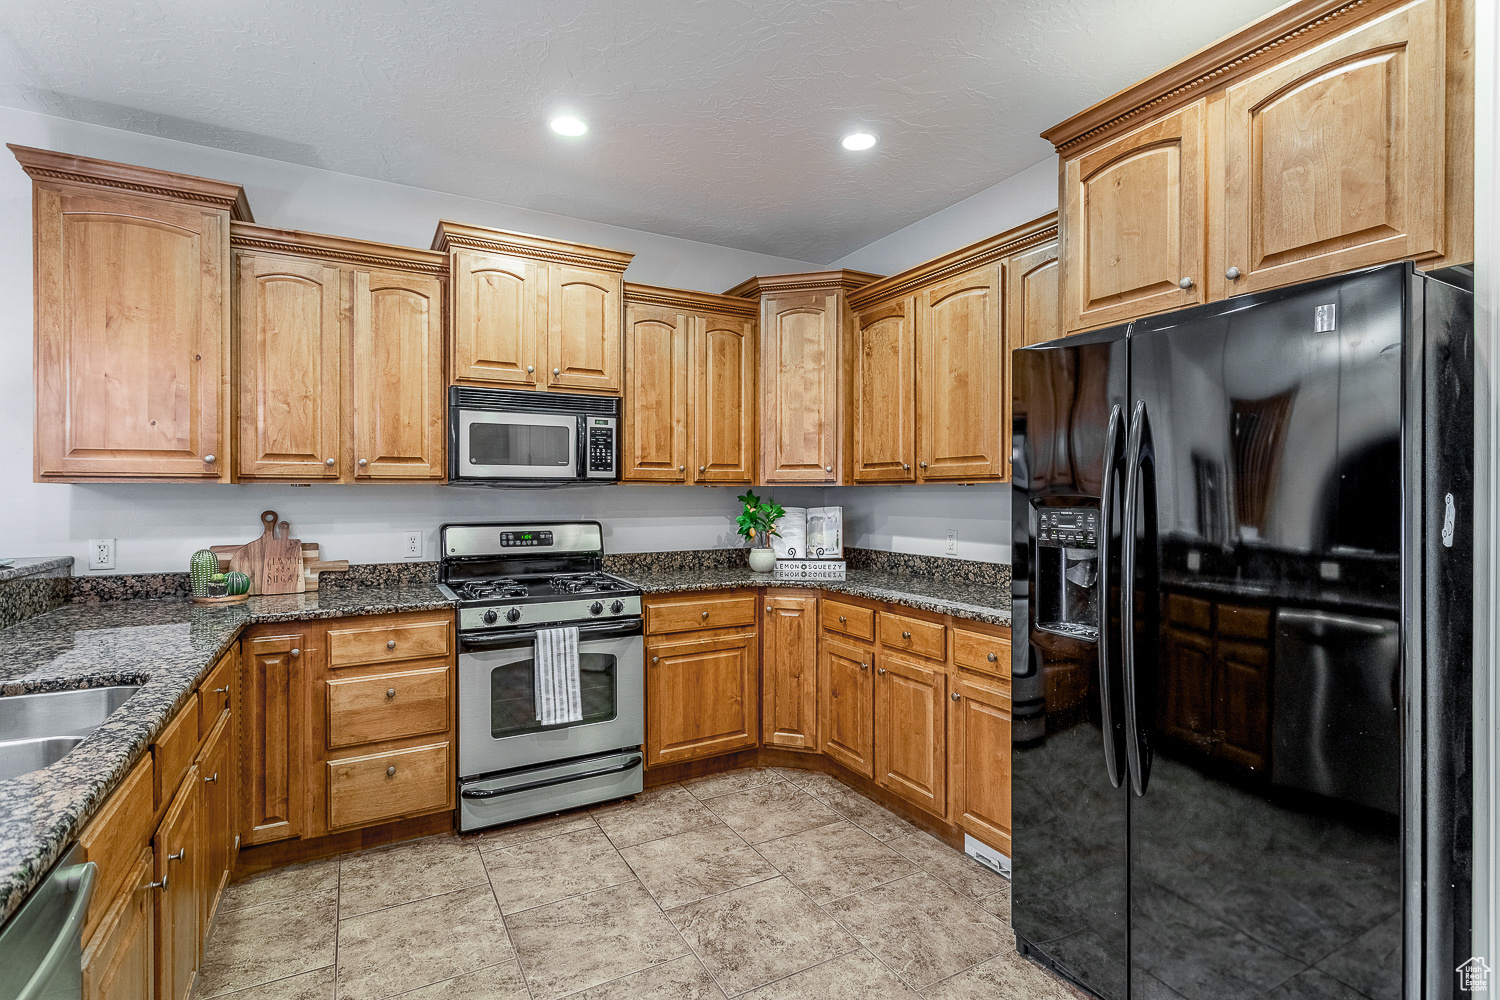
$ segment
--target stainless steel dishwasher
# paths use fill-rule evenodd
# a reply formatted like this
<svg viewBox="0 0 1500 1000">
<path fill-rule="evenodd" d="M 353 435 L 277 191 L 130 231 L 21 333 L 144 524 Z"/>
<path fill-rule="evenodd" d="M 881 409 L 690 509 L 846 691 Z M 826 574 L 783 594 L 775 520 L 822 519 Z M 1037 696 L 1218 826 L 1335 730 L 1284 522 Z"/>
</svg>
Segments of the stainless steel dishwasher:
<svg viewBox="0 0 1500 1000">
<path fill-rule="evenodd" d="M 0 1000 L 78 1000 L 82 997 L 81 934 L 98 867 L 94 862 L 81 863 L 82 852 L 75 844 L 0 931 Z"/>
</svg>

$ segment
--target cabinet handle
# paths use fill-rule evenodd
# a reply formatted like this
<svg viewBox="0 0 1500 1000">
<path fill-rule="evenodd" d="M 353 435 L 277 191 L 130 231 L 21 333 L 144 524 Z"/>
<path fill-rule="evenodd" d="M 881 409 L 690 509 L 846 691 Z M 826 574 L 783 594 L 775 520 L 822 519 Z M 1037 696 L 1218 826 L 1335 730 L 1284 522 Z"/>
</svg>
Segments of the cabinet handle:
<svg viewBox="0 0 1500 1000">
<path fill-rule="evenodd" d="M 841 615 L 837 617 L 840 624 L 846 624 L 847 621 L 846 616 Z"/>
<path fill-rule="evenodd" d="M 903 640 L 911 640 L 911 633 L 908 631 L 903 631 L 901 634 Z"/>
<path fill-rule="evenodd" d="M 997 662 L 997 655 L 992 652 L 987 655 L 987 661 L 993 663 Z"/>
<path fill-rule="evenodd" d="M 709 612 L 704 610 L 701 614 L 701 620 L 707 620 L 709 616 Z"/>
<path fill-rule="evenodd" d="M 387 650 L 393 650 L 396 646 L 396 640 L 392 639 L 387 642 Z"/>
<path fill-rule="evenodd" d="M 167 857 L 167 861 L 180 861 L 185 859 L 186 853 L 186 849 L 184 845 L 176 854 L 169 854 Z"/>
<path fill-rule="evenodd" d="M 391 688 L 386 691 L 386 697 L 393 700 L 396 695 L 396 689 Z"/>
<path fill-rule="evenodd" d="M 368 459 L 360 458 L 357 463 L 360 467 L 364 467 L 368 466 Z"/>
<path fill-rule="evenodd" d="M 168 888 L 169 876 L 165 875 L 160 881 L 151 881 L 142 888 L 149 890 L 154 889 L 160 889 L 165 892 Z"/>
<path fill-rule="evenodd" d="M 920 461 L 918 464 L 920 469 L 926 469 L 928 466 L 925 461 Z"/>
<path fill-rule="evenodd" d="M 1228 280 L 1233 281 L 1237 280 L 1241 275 L 1240 268 L 1232 266 L 1226 270 L 1225 276 Z"/>
<path fill-rule="evenodd" d="M 706 466 L 700 466 L 698 470 L 699 473 L 701 474 L 706 472 Z"/>
<path fill-rule="evenodd" d="M 533 365 L 527 365 L 526 368 L 527 373 L 534 373 L 535 370 Z"/>
<path fill-rule="evenodd" d="M 394 777 L 396 773 L 396 767 L 393 765 L 388 767 L 386 773 L 388 777 Z"/>
<path fill-rule="evenodd" d="M 684 472 L 685 470 L 685 465 L 680 465 L 679 468 L 679 472 Z"/>
<path fill-rule="evenodd" d="M 884 676 L 887 672 L 885 668 L 877 667 L 876 671 L 878 675 Z"/>
<path fill-rule="evenodd" d="M 216 460 L 216 456 L 212 454 L 208 454 L 203 457 L 204 464 L 213 464 Z"/>
<path fill-rule="evenodd" d="M 903 463 L 903 471 L 910 471 L 910 465 L 908 464 Z"/>
<path fill-rule="evenodd" d="M 863 671 L 868 669 L 868 664 L 861 661 L 860 665 L 860 669 Z"/>
<path fill-rule="evenodd" d="M 327 458 L 325 464 L 329 467 L 333 467 L 336 463 L 334 458 Z"/>
<path fill-rule="evenodd" d="M 652 663 L 655 664 L 659 662 L 659 656 L 653 656 L 652 659 Z"/>
<path fill-rule="evenodd" d="M 552 375 L 556 376 L 560 375 L 560 368 L 554 368 Z"/>
<path fill-rule="evenodd" d="M 212 689 L 211 693 L 218 694 L 229 694 L 229 687 L 221 687 L 223 688 Z"/>
<path fill-rule="evenodd" d="M 300 657 L 302 651 L 298 648 L 293 648 L 290 652 L 291 657 L 295 658 Z"/>
<path fill-rule="evenodd" d="M 218 774 L 216 771 L 212 776 L 204 779 L 205 783 L 216 783 L 218 779 Z"/>
<path fill-rule="evenodd" d="M 953 692 L 951 695 L 951 699 L 955 702 L 959 702 L 961 699 L 961 695 L 957 692 Z"/>
<path fill-rule="evenodd" d="M 765 611 L 770 612 L 772 609 L 770 605 L 766 605 L 765 607 Z"/>
<path fill-rule="evenodd" d="M 825 467 L 825 472 L 827 473 L 831 473 L 832 469 L 831 465 Z"/>
<path fill-rule="evenodd" d="M 1191 289 L 1195 283 L 1191 277 L 1183 277 L 1178 284 L 1181 289 L 1186 290 Z"/>
</svg>

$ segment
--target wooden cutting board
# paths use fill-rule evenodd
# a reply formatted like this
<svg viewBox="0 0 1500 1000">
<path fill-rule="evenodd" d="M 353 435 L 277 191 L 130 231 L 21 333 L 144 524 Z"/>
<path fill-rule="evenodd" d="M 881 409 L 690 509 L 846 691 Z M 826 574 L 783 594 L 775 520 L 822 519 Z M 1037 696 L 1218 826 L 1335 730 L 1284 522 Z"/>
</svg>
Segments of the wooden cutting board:
<svg viewBox="0 0 1500 1000">
<path fill-rule="evenodd" d="M 301 541 L 291 538 L 289 522 L 279 520 L 275 510 L 266 510 L 261 515 L 263 531 L 261 536 L 239 547 L 230 557 L 230 569 L 244 572 L 251 577 L 250 594 L 285 594 L 306 592 Z"/>
</svg>

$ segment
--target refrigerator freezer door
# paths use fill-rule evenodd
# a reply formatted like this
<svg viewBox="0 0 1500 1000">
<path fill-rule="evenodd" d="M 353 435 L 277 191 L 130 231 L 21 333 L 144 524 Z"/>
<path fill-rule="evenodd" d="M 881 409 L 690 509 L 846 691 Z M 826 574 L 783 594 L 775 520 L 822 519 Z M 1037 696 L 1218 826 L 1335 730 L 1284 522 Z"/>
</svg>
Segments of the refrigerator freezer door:
<svg viewBox="0 0 1500 1000">
<path fill-rule="evenodd" d="M 1123 453 L 1123 411 L 1128 382 L 1124 328 L 1014 351 L 1013 549 L 1013 851 L 1012 920 L 1020 951 L 1082 983 L 1106 1000 L 1126 1000 L 1126 801 L 1118 770 L 1124 760 L 1117 691 L 1101 683 L 1097 648 L 1102 636 L 1118 635 L 1118 616 L 1101 622 L 1101 609 L 1117 608 L 1118 581 L 1104 567 L 1117 564 L 1119 493 L 1112 504 L 1101 504 L 1107 442 L 1112 428 L 1117 451 Z M 1114 775 L 1106 758 L 1106 740 L 1117 749 Z M 1118 649 L 1108 662 L 1118 672 Z"/>
<path fill-rule="evenodd" d="M 1396 266 L 1146 321 L 1131 330 L 1131 402 L 1149 416 L 1156 466 L 1156 545 L 1142 545 L 1133 603 L 1138 610 L 1137 722 L 1152 755 L 1149 786 L 1130 804 L 1131 996 L 1201 1000 L 1294 996 L 1402 997 L 1402 907 L 1399 748 L 1353 761 L 1350 748 L 1397 739 L 1397 675 L 1391 649 L 1400 633 L 1402 505 L 1401 414 L 1406 271 Z M 1353 625 L 1341 630 L 1306 625 L 1317 616 Z M 1373 659 L 1351 680 L 1344 668 L 1358 658 Z"/>
</svg>

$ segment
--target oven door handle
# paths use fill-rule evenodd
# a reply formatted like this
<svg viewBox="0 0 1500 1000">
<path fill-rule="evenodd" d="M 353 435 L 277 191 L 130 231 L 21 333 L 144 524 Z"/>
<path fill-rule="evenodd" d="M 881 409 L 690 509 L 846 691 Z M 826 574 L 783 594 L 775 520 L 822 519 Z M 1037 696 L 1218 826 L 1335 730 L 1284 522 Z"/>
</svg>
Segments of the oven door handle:
<svg viewBox="0 0 1500 1000">
<path fill-rule="evenodd" d="M 603 768 L 582 772 L 539 779 L 519 784 L 490 789 L 465 789 L 461 791 L 461 796 L 466 799 L 486 799 L 509 795 L 565 783 L 629 771 L 639 766 L 642 762 L 641 755 L 636 755 L 621 763 Z"/>
<path fill-rule="evenodd" d="M 484 635 L 480 637 L 459 635 L 460 650 L 474 652 L 506 648 L 534 641 L 538 629 Z M 605 623 L 578 626 L 580 641 L 586 637 L 592 639 L 618 635 L 624 637 L 641 634 L 642 622 L 640 617 Z"/>
</svg>

